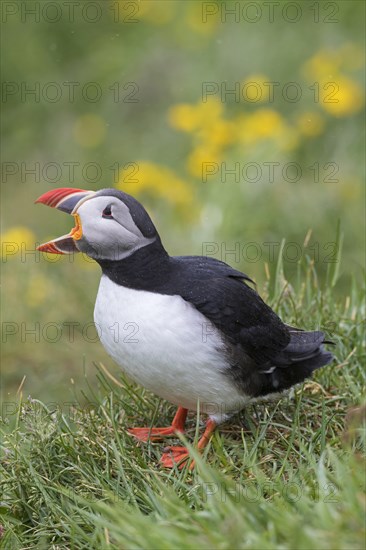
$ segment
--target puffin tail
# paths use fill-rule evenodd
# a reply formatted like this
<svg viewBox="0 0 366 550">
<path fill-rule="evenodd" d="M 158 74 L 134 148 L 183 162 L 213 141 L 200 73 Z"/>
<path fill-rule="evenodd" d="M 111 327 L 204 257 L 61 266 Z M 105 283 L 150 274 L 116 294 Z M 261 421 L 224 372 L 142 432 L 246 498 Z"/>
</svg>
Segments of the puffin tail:
<svg viewBox="0 0 366 550">
<path fill-rule="evenodd" d="M 291 339 L 286 348 L 277 356 L 273 362 L 273 367 L 266 372 L 266 380 L 265 385 L 269 393 L 280 392 L 300 383 L 312 375 L 314 371 L 330 363 L 334 357 L 332 353 L 325 350 L 324 344 L 334 344 L 325 340 L 323 331 L 313 331 L 309 332 L 293 329 L 290 330 Z"/>
</svg>

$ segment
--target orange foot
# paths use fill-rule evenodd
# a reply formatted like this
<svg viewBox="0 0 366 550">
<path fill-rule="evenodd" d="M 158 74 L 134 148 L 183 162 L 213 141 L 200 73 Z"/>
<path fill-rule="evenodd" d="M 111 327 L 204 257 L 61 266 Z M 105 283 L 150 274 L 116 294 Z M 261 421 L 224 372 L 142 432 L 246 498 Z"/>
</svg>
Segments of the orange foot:
<svg viewBox="0 0 366 550">
<path fill-rule="evenodd" d="M 187 410 L 182 407 L 179 407 L 176 414 L 170 427 L 152 428 L 132 428 L 128 430 L 128 433 L 142 441 L 156 441 L 160 440 L 165 437 L 169 436 L 173 436 L 178 433 L 184 433 L 184 428 L 187 415 Z"/>
<path fill-rule="evenodd" d="M 170 446 L 165 448 L 160 460 L 161 465 L 166 468 L 172 468 L 177 465 L 180 470 L 185 466 L 185 463 L 189 457 L 189 453 L 186 447 Z M 191 466 L 193 468 L 193 462 Z"/>
<path fill-rule="evenodd" d="M 175 435 L 179 431 L 183 433 L 183 431 L 177 429 L 172 426 L 168 427 L 150 428 L 145 427 L 128 429 L 128 433 L 133 436 L 142 441 L 159 441 L 165 437 Z"/>
<path fill-rule="evenodd" d="M 189 457 L 189 453 L 186 447 L 181 447 L 171 446 L 164 449 L 165 451 L 161 457 L 160 462 L 164 468 L 172 468 L 176 465 L 180 470 L 184 467 L 186 462 Z M 216 427 L 216 424 L 213 420 L 209 419 L 206 424 L 206 428 L 204 433 L 198 443 L 197 448 L 198 451 L 202 451 L 207 445 L 210 439 L 210 438 Z M 191 471 L 195 465 L 195 461 L 192 461 L 189 468 Z"/>
</svg>

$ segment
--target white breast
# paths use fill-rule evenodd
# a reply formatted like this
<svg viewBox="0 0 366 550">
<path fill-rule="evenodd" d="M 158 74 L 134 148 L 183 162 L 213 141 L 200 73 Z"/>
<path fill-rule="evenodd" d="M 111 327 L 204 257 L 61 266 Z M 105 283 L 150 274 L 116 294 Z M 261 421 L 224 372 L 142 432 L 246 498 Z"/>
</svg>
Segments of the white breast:
<svg viewBox="0 0 366 550">
<path fill-rule="evenodd" d="M 219 332 L 206 318 L 180 296 L 163 295 L 145 291 L 129 289 L 114 283 L 107 276 L 102 276 L 94 311 L 94 318 L 101 341 L 107 351 L 113 358 L 132 379 L 161 397 L 177 405 L 196 410 L 198 401 L 200 410 L 209 414 L 218 420 L 226 414 L 241 409 L 248 400 L 237 389 L 225 372 L 228 368 L 225 358 L 223 342 Z"/>
</svg>

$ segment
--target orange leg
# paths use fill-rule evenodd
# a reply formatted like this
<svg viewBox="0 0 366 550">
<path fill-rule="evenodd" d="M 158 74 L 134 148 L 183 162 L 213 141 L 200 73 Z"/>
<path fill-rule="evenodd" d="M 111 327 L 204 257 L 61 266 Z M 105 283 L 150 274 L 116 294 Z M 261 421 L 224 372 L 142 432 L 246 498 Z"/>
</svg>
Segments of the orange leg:
<svg viewBox="0 0 366 550">
<path fill-rule="evenodd" d="M 186 461 L 189 457 L 189 453 L 186 447 L 178 447 L 173 446 L 169 447 L 166 447 L 164 452 L 160 460 L 160 462 L 164 467 L 168 468 L 172 468 L 177 464 L 179 469 L 183 468 Z M 206 428 L 204 432 L 198 443 L 197 448 L 200 452 L 206 447 L 210 440 L 210 438 L 215 429 L 216 429 L 217 425 L 213 420 L 209 419 L 206 424 Z M 194 461 L 191 462 L 190 469 L 194 469 Z"/>
<path fill-rule="evenodd" d="M 133 436 L 142 441 L 157 441 L 167 436 L 174 436 L 177 432 L 184 433 L 185 429 L 185 423 L 187 415 L 188 410 L 182 407 L 179 407 L 175 416 L 172 422 L 172 425 L 168 427 L 146 428 L 134 428 L 128 429 L 128 433 Z"/>
</svg>

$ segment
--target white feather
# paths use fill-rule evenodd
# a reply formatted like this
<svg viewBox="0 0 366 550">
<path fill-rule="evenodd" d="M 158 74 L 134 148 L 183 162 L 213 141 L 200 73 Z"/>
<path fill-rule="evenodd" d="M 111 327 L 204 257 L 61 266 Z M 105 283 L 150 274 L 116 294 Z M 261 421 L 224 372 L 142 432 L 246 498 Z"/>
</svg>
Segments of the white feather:
<svg viewBox="0 0 366 550">
<path fill-rule="evenodd" d="M 129 377 L 157 395 L 179 406 L 196 410 L 199 402 L 199 409 L 218 421 L 241 409 L 250 399 L 239 392 L 230 378 L 225 372 L 229 367 L 225 359 L 224 345 L 219 331 L 200 312 L 178 295 L 170 296 L 139 290 L 130 289 L 116 284 L 107 277 L 102 276 L 94 311 L 94 318 L 100 338 L 106 350 Z"/>
</svg>

